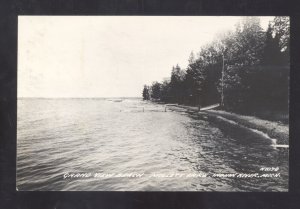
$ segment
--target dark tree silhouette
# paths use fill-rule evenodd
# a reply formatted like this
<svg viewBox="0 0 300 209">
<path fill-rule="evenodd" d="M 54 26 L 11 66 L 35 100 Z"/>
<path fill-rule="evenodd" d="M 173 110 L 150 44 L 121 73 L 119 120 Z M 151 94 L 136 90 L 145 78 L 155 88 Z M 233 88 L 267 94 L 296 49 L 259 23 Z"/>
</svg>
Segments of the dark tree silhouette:
<svg viewBox="0 0 300 209">
<path fill-rule="evenodd" d="M 143 98 L 143 100 L 149 100 L 150 99 L 150 95 L 149 88 L 147 85 L 144 85 L 143 94 L 142 92 Z"/>
<path fill-rule="evenodd" d="M 235 30 L 219 35 L 213 42 L 203 46 L 196 56 L 191 52 L 186 69 L 183 69 L 177 65 L 172 68 L 170 79 L 162 82 L 163 83 L 154 82 L 150 89 L 144 86 L 143 95 L 143 99 L 150 99 L 149 91 L 152 91 L 151 95 L 153 99 L 165 102 L 182 103 L 192 105 L 198 105 L 202 106 L 224 102 L 223 109 L 248 114 L 262 112 L 267 110 L 282 111 L 288 112 L 288 94 L 289 72 L 289 50 L 290 46 L 289 21 L 289 17 L 276 17 L 270 23 L 266 32 L 261 29 L 259 17 L 244 17 L 236 26 Z"/>
</svg>

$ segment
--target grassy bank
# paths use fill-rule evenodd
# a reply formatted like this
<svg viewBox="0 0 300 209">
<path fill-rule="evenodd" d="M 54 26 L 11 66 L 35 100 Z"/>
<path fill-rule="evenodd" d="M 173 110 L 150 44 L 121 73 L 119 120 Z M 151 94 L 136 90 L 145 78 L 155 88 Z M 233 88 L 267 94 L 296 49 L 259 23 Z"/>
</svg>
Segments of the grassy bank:
<svg viewBox="0 0 300 209">
<path fill-rule="evenodd" d="M 271 138 L 273 138 L 277 139 L 277 143 L 280 144 L 289 144 L 289 125 L 278 122 L 261 119 L 258 118 L 253 116 L 249 116 L 241 115 L 234 113 L 230 113 L 225 111 L 219 110 L 206 110 L 205 112 L 208 114 L 216 116 L 220 116 L 248 128 L 254 129 L 262 132 L 266 134 Z"/>
<path fill-rule="evenodd" d="M 173 109 L 182 108 L 188 111 L 196 112 L 200 115 L 204 115 L 213 121 L 220 123 L 221 122 L 227 124 L 228 127 L 233 127 L 241 129 L 249 129 L 248 131 L 256 132 L 260 132 L 268 137 L 272 139 L 276 139 L 276 144 L 280 144 L 289 145 L 289 125 L 279 122 L 262 119 L 252 116 L 247 116 L 234 113 L 227 112 L 222 110 L 208 110 L 198 111 L 198 107 L 186 106 L 182 105 L 168 104 L 169 109 Z"/>
</svg>

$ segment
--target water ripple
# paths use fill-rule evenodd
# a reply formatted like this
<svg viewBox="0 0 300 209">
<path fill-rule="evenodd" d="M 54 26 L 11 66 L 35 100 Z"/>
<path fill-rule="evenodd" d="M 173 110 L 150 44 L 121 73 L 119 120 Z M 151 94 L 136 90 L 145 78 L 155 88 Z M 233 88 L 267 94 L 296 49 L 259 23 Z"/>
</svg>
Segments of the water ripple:
<svg viewBox="0 0 300 209">
<path fill-rule="evenodd" d="M 69 100 L 65 99 L 50 100 L 44 99 L 24 99 L 18 101 L 17 160 L 17 185 L 19 190 L 51 190 L 74 191 L 82 190 L 91 191 L 95 190 L 110 191 L 210 191 L 286 191 L 288 182 L 288 154 L 274 149 L 270 146 L 270 142 L 260 136 L 241 131 L 229 131 L 192 113 L 182 110 L 165 112 L 164 106 L 145 102 L 135 99 L 125 99 L 121 102 L 99 99 L 73 99 Z M 175 173 L 218 173 L 255 172 L 262 167 L 272 167 L 280 167 L 281 178 L 238 179 L 230 178 L 154 178 L 149 174 L 158 173 L 164 174 Z M 128 173 L 133 172 L 146 173 L 142 178 L 108 178 L 64 179 L 63 175 L 68 172 Z"/>
</svg>

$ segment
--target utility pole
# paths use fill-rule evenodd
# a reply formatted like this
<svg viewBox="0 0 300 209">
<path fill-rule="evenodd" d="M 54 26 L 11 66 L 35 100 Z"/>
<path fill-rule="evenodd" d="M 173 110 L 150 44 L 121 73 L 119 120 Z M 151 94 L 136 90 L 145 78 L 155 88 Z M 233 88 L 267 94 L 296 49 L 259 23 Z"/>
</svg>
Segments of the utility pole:
<svg viewBox="0 0 300 209">
<path fill-rule="evenodd" d="M 221 86 L 221 107 L 224 107 L 224 54 L 222 51 L 222 71 Z"/>
<path fill-rule="evenodd" d="M 200 111 L 201 107 L 201 88 L 198 88 L 199 95 L 198 100 L 198 111 Z"/>
</svg>

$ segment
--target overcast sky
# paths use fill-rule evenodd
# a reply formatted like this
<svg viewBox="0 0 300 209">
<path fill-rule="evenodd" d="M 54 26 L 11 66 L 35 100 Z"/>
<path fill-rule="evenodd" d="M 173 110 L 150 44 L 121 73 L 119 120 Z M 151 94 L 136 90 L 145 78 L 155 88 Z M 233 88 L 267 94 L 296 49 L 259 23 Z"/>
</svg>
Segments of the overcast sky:
<svg viewBox="0 0 300 209">
<path fill-rule="evenodd" d="M 161 17 L 113 16 L 80 16 L 19 16 L 18 29 L 18 97 L 140 97 L 144 84 L 150 84 L 154 81 L 162 81 L 164 77 L 169 77 L 173 65 L 179 64 L 184 69 L 187 65 L 187 61 L 191 51 L 198 52 L 201 46 L 213 40 L 216 34 L 233 28 L 240 17 L 173 17 L 167 16 Z M 274 17 L 262 17 L 261 22 L 263 29 L 267 27 L 268 21 Z"/>
</svg>

